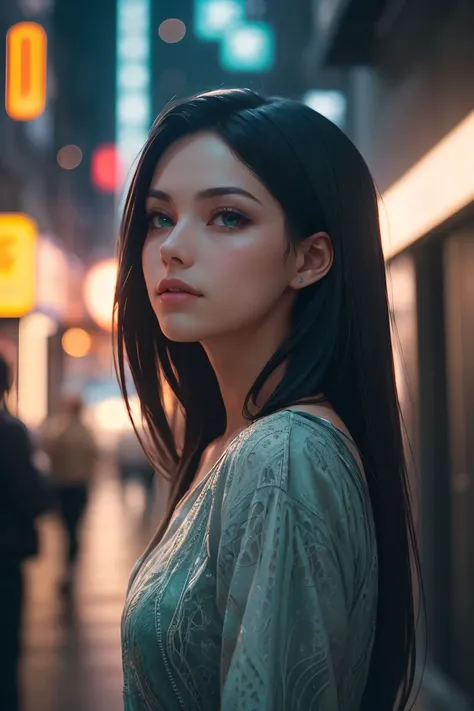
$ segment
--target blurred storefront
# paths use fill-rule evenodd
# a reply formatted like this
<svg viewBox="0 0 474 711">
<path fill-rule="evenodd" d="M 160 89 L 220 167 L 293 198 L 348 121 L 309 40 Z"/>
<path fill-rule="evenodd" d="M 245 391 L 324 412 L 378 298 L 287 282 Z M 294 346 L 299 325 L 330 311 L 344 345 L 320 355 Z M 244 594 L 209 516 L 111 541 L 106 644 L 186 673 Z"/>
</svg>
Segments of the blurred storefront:
<svg viewBox="0 0 474 711">
<path fill-rule="evenodd" d="M 38 246 L 37 261 L 37 292 L 36 310 L 48 317 L 54 325 L 47 336 L 47 363 L 46 367 L 47 391 L 47 412 L 55 409 L 63 387 L 65 363 L 65 356 L 60 336 L 66 329 L 82 325 L 86 317 L 82 293 L 85 269 L 83 263 L 74 255 L 65 251 L 52 236 L 41 236 Z"/>
<path fill-rule="evenodd" d="M 352 136 L 366 157 L 381 192 L 381 217 L 388 270 L 388 286 L 395 318 L 396 364 L 401 404 L 410 444 L 411 473 L 426 589 L 428 656 L 425 687 L 441 708 L 468 708 L 474 697 L 474 477 L 474 235 L 474 83 L 474 5 L 471 0 L 442 3 L 420 0 L 406 2 L 359 0 L 319 0 L 314 3 L 314 72 L 330 67 L 345 71 L 354 88 L 351 95 Z"/>
<path fill-rule="evenodd" d="M 0 68 L 5 78 L 5 110 L 0 113 L 0 133 L 2 141 L 0 160 L 0 349 L 12 363 L 16 375 L 11 404 L 33 427 L 48 407 L 48 339 L 57 327 L 60 311 L 69 307 L 62 285 L 70 279 L 70 259 L 60 239 L 56 237 L 57 247 L 42 233 L 55 233 L 51 202 L 51 181 L 57 166 L 54 144 L 54 126 L 51 101 L 55 90 L 54 63 L 49 52 L 52 41 L 51 21 L 54 4 L 53 0 L 4 0 L 0 5 L 0 27 L 5 50 L 0 54 Z M 29 51 L 21 53 L 15 50 L 20 40 Z M 19 75 L 26 84 L 17 84 Z"/>
<path fill-rule="evenodd" d="M 15 385 L 12 403 L 20 416 L 32 428 L 40 424 L 59 396 L 63 378 L 64 354 L 57 337 L 58 332 L 74 324 L 82 323 L 85 317 L 82 295 L 84 268 L 79 260 L 66 252 L 51 236 L 37 234 L 32 250 L 34 269 L 26 284 L 21 271 L 18 272 L 17 285 L 11 275 L 15 276 L 15 269 L 0 271 L 0 349 L 13 364 L 15 372 Z M 31 305 L 12 300 L 12 295 L 17 286 L 21 295 L 32 289 Z M 12 250 L 12 260 L 17 256 Z"/>
</svg>

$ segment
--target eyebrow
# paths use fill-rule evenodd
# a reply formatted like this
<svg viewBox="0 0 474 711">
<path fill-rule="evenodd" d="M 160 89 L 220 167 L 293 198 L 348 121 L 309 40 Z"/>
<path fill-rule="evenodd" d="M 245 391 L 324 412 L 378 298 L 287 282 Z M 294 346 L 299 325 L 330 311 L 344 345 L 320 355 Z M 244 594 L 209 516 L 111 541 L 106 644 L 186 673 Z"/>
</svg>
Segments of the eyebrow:
<svg viewBox="0 0 474 711">
<path fill-rule="evenodd" d="M 231 195 L 237 195 L 246 197 L 260 204 L 263 204 L 254 195 L 240 187 L 234 186 L 221 186 L 217 187 L 209 188 L 199 191 L 196 195 L 196 199 L 201 200 L 211 199 L 217 197 Z M 151 188 L 148 193 L 148 197 L 153 197 L 166 202 L 171 202 L 172 200 L 170 195 L 160 189 Z"/>
</svg>

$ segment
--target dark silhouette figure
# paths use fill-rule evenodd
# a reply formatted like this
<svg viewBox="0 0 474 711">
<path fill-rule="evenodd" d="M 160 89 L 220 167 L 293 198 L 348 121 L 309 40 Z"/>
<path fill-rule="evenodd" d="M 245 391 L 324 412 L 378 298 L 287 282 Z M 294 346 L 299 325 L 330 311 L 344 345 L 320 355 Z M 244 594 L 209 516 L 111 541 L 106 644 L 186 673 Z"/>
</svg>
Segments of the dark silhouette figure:
<svg viewBox="0 0 474 711">
<path fill-rule="evenodd" d="M 45 480 L 34 465 L 28 433 L 23 423 L 8 412 L 5 401 L 11 384 L 11 371 L 4 358 L 0 356 L 0 583 L 0 710 L 5 711 L 19 711 L 20 707 L 18 673 L 21 648 L 21 627 L 24 596 L 23 561 L 38 554 L 38 536 L 35 524 L 36 518 L 53 506 L 52 496 Z"/>
</svg>

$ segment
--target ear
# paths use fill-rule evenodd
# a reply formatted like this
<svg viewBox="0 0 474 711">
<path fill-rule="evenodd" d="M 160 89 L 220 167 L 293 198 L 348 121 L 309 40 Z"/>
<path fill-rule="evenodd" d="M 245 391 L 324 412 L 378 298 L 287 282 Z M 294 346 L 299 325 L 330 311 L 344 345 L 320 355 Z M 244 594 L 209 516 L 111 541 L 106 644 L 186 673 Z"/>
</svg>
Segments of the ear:
<svg viewBox="0 0 474 711">
<path fill-rule="evenodd" d="M 290 283 L 289 286 L 295 289 L 300 289 L 315 283 L 323 278 L 328 273 L 332 266 L 334 258 L 334 253 L 332 243 L 327 233 L 321 232 L 317 232 L 301 242 L 297 247 L 296 265 L 297 271 Z"/>
</svg>

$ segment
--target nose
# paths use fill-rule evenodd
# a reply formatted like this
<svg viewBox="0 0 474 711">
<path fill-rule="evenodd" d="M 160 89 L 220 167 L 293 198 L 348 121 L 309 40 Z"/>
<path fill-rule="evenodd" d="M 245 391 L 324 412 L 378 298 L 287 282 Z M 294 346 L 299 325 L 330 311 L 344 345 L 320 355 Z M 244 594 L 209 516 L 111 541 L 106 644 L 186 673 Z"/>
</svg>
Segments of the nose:
<svg viewBox="0 0 474 711">
<path fill-rule="evenodd" d="M 165 266 L 175 263 L 181 266 L 188 267 L 192 265 L 193 261 L 191 236 L 189 227 L 184 224 L 177 224 L 169 233 L 165 241 L 161 244 L 160 251 L 161 260 Z"/>
</svg>

